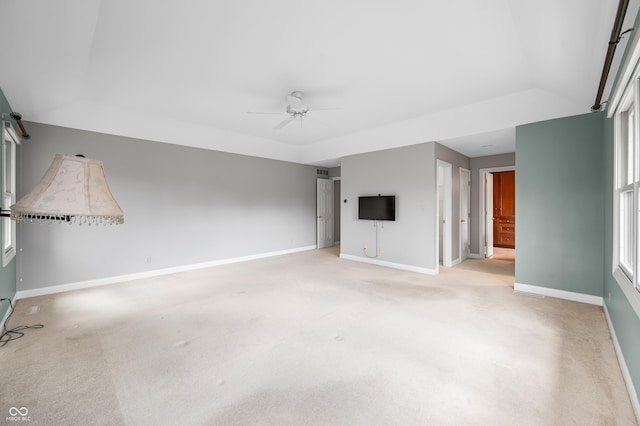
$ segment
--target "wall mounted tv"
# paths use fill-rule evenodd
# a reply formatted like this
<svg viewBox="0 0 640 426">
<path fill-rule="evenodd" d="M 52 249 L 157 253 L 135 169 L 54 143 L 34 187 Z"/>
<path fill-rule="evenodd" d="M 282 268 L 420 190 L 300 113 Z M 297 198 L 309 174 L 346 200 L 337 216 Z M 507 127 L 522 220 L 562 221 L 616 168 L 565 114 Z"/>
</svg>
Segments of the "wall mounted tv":
<svg viewBox="0 0 640 426">
<path fill-rule="evenodd" d="M 358 217 L 361 220 L 373 220 L 396 221 L 395 196 L 385 196 L 380 195 L 376 196 L 359 196 Z"/>
</svg>

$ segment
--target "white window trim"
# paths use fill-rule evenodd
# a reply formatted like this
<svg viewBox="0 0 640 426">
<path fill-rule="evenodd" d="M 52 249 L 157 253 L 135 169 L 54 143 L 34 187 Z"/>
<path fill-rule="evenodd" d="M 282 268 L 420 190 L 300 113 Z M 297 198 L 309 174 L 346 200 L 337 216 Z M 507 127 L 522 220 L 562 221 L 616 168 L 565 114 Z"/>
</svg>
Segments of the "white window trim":
<svg viewBox="0 0 640 426">
<path fill-rule="evenodd" d="M 12 144 L 10 163 L 13 174 L 11 181 L 11 188 L 6 188 L 4 180 L 5 172 L 4 167 L 2 169 L 2 181 L 1 185 L 2 199 L 0 205 L 3 210 L 8 210 L 11 205 L 4 205 L 5 196 L 10 194 L 11 202 L 8 204 L 12 204 L 16 201 L 17 153 L 17 146 L 21 143 L 9 121 L 3 121 L 2 132 L 2 141 L 1 145 L 2 153 L 2 165 L 4 166 L 6 161 L 5 154 L 6 152 L 5 147 L 7 143 Z M 3 241 L 2 254 L 2 261 L 3 267 L 6 267 L 16 255 L 16 222 L 7 217 L 2 217 L 2 238 L 4 239 L 5 230 L 7 226 L 11 228 L 11 240 L 10 247 L 5 250 Z"/>
<path fill-rule="evenodd" d="M 614 165 L 613 196 L 610 201 L 613 205 L 613 238 L 612 275 L 623 292 L 636 314 L 640 317 L 640 293 L 630 278 L 619 266 L 620 254 L 620 237 L 619 230 L 620 224 L 619 177 L 621 166 L 620 144 L 623 133 L 620 115 L 628 109 L 632 103 L 635 110 L 636 138 L 640 132 L 638 124 L 640 112 L 640 65 L 640 43 L 635 39 L 630 56 L 632 60 L 626 63 L 619 82 L 615 91 L 611 97 L 612 101 L 608 106 L 608 117 L 614 117 Z M 635 243 L 634 263 L 638 262 L 637 250 L 640 249 L 636 230 L 634 238 L 636 239 Z M 635 274 L 640 274 L 640 264 L 634 267 Z M 635 208 L 633 217 L 637 217 Z M 610 295 L 604 295 L 606 301 Z M 635 224 L 640 227 L 640 222 Z M 634 197 L 638 198 L 636 193 Z"/>
</svg>

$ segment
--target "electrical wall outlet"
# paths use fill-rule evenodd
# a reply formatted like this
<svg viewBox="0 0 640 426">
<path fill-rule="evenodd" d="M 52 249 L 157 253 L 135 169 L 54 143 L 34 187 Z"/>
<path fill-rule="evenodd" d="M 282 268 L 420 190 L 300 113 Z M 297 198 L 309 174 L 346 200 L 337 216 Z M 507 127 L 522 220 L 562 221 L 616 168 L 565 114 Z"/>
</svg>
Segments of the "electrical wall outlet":
<svg viewBox="0 0 640 426">
<path fill-rule="evenodd" d="M 364 252 L 365 251 L 367 250 L 367 246 L 365 244 L 363 247 Z"/>
<path fill-rule="evenodd" d="M 379 254 L 381 254 L 385 251 L 384 250 L 381 246 L 379 249 Z"/>
</svg>

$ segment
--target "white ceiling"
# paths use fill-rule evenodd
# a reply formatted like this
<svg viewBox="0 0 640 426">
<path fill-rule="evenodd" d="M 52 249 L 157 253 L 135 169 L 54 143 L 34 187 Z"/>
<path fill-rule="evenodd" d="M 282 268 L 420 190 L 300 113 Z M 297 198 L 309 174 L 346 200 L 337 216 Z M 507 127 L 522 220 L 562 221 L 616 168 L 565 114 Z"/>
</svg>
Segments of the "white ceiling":
<svg viewBox="0 0 640 426">
<path fill-rule="evenodd" d="M 327 0 L 316 2 L 300 0 L 106 0 L 0 0 L 0 39 L 4 44 L 0 84 L 13 109 L 23 114 L 25 120 L 139 138 L 313 164 L 334 165 L 345 155 L 436 140 L 470 157 L 515 151 L 515 125 L 587 112 L 593 104 L 618 0 L 394 0 Z M 301 127 L 297 121 L 278 131 L 272 128 L 287 116 L 246 114 L 248 111 L 285 112 L 287 94 L 300 89 L 311 111 Z M 627 17 L 632 23 L 639 1 L 632 1 Z M 313 108 L 337 108 L 316 112 Z"/>
</svg>

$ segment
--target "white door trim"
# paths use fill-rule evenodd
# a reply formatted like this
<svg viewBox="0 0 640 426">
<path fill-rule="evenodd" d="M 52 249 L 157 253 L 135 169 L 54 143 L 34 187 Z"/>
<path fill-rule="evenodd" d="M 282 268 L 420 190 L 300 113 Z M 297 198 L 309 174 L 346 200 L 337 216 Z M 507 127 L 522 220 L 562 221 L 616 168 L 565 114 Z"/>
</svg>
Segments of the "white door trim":
<svg viewBox="0 0 640 426">
<path fill-rule="evenodd" d="M 481 258 L 486 257 L 486 249 L 485 245 L 486 237 L 486 229 L 484 217 L 484 213 L 486 192 L 485 179 L 484 180 L 485 173 L 488 173 L 504 171 L 515 171 L 516 169 L 515 165 L 511 166 L 506 166 L 486 168 L 479 169 L 479 202 L 480 206 L 478 219 L 479 221 L 479 238 L 478 242 L 479 246 L 479 253 Z"/>
<path fill-rule="evenodd" d="M 462 167 L 459 167 L 460 192 L 459 190 L 460 198 L 459 202 L 460 204 L 459 209 L 460 215 L 459 246 L 459 255 L 458 259 L 462 262 L 469 257 L 470 233 L 470 221 L 471 217 L 470 213 L 471 203 L 471 174 L 470 170 Z M 463 230 L 466 230 L 467 242 L 467 246 L 463 248 Z M 463 206 L 466 201 L 466 217 L 463 217 Z M 462 188 L 466 186 L 466 200 L 462 200 L 464 195 Z"/>
<path fill-rule="evenodd" d="M 485 193 L 483 198 L 484 204 L 484 219 L 483 223 L 485 227 L 485 235 L 483 257 L 487 258 L 492 256 L 494 251 L 494 222 L 493 211 L 495 210 L 494 201 L 495 186 L 494 185 L 494 175 L 490 172 L 486 172 L 483 174 Z"/>
</svg>

